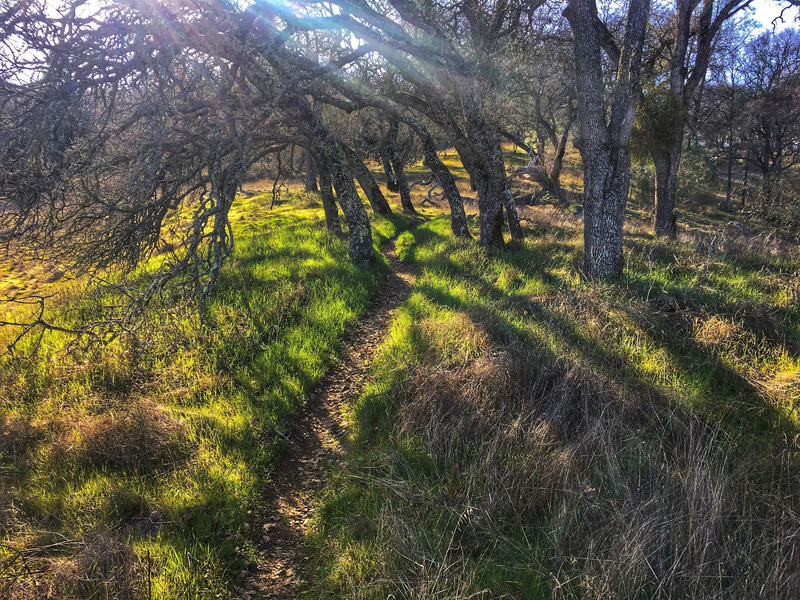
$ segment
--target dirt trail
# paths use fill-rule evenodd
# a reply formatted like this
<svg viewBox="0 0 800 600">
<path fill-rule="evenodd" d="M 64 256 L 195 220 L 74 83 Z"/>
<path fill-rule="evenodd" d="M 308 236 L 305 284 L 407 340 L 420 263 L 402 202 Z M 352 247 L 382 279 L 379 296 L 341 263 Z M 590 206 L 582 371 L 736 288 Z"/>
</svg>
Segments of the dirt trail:
<svg viewBox="0 0 800 600">
<path fill-rule="evenodd" d="M 347 425 L 345 411 L 362 391 L 367 370 L 386 334 L 395 310 L 408 295 L 414 275 L 408 266 L 395 256 L 395 241 L 391 241 L 384 252 L 391 270 L 384 285 L 378 291 L 357 327 L 344 340 L 345 354 L 330 369 L 310 394 L 308 405 L 296 418 L 282 455 L 275 467 L 267 493 L 263 519 L 257 521 L 260 526 L 259 560 L 253 573 L 248 576 L 239 597 L 278 600 L 293 600 L 299 597 L 299 588 L 308 556 L 304 540 L 312 512 L 314 495 L 324 483 L 326 465 L 341 454 L 340 439 Z"/>
</svg>

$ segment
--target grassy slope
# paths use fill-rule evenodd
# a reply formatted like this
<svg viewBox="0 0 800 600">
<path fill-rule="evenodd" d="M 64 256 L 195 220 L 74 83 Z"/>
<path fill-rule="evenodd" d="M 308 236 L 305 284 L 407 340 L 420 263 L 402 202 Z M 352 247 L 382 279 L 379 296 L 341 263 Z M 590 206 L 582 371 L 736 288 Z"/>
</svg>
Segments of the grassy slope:
<svg viewBox="0 0 800 600">
<path fill-rule="evenodd" d="M 707 253 L 686 244 L 659 244 L 635 225 L 627 231 L 624 277 L 609 284 L 589 284 L 580 277 L 581 222 L 556 211 L 537 209 L 529 213 L 535 224 L 522 248 L 489 257 L 474 243 L 450 240 L 445 218 L 400 235 L 401 254 L 421 269 L 412 294 L 400 310 L 367 389 L 355 408 L 347 466 L 335 474 L 322 497 L 315 543 L 319 550 L 316 584 L 308 590 L 308 597 L 406 598 L 687 597 L 791 597 L 800 587 L 796 574 L 800 565 L 791 541 L 800 509 L 797 436 L 800 417 L 800 309 L 790 283 L 800 264 L 795 258 Z"/>
<path fill-rule="evenodd" d="M 59 334 L 45 337 L 43 352 L 33 364 L 2 363 L 0 374 L 0 552 L 0 590 L 17 575 L 24 575 L 14 592 L 21 595 L 49 589 L 56 597 L 127 597 L 128 592 L 145 594 L 148 567 L 153 598 L 216 597 L 227 594 L 242 562 L 252 550 L 246 523 L 248 506 L 255 504 L 289 416 L 302 405 L 310 388 L 334 359 L 342 333 L 359 318 L 387 269 L 382 259 L 371 269 L 357 270 L 347 260 L 346 241 L 329 235 L 321 223 L 321 208 L 298 208 L 297 203 L 269 211 L 267 196 L 256 196 L 238 203 L 232 216 L 237 240 L 236 254 L 221 274 L 218 295 L 209 308 L 209 322 L 202 323 L 194 310 L 167 305 L 153 307 L 141 328 L 137 346 L 125 338 L 109 347 L 66 356 L 56 350 L 66 341 Z M 394 235 L 403 218 L 373 220 L 376 245 Z M 43 573 L 31 577 L 24 570 Z"/>
<path fill-rule="evenodd" d="M 413 295 L 400 311 L 370 387 L 358 405 L 350 463 L 325 491 L 315 543 L 322 550 L 310 596 L 455 597 L 486 589 L 486 596 L 534 597 L 611 589 L 654 590 L 648 560 L 661 576 L 665 558 L 654 551 L 619 559 L 642 545 L 626 523 L 660 534 L 693 513 L 680 504 L 698 494 L 695 524 L 718 526 L 703 498 L 720 496 L 722 509 L 763 529 L 764 515 L 792 524 L 791 513 L 775 514 L 774 502 L 758 497 L 770 510 L 747 513 L 738 494 L 751 488 L 754 469 L 764 472 L 763 487 L 797 511 L 796 495 L 776 471 L 797 472 L 795 455 L 780 440 L 797 432 L 798 350 L 787 332 L 800 336 L 800 324 L 787 283 L 798 263 L 760 256 L 737 258 L 680 245 L 656 245 L 633 220 L 628 232 L 626 276 L 617 284 L 589 285 L 580 279 L 580 222 L 547 208 L 528 211 L 535 233 L 521 249 L 489 258 L 472 243 L 450 241 L 444 218 L 401 237 L 400 252 L 424 270 Z M 175 306 L 154 308 L 137 349 L 126 345 L 79 356 L 42 361 L 25 374 L 5 363 L 0 378 L 0 530 L 5 538 L 4 567 L 23 549 L 25 564 L 47 570 L 39 579 L 88 597 L 111 580 L 111 592 L 141 588 L 150 556 L 154 597 L 224 595 L 251 551 L 245 508 L 255 502 L 283 428 L 332 357 L 343 328 L 356 320 L 381 276 L 383 265 L 361 273 L 347 265 L 345 244 L 322 231 L 319 209 L 267 208 L 263 195 L 237 205 L 233 218 L 238 244 L 235 260 L 225 269 L 209 325 Z M 665 431 L 681 431 L 717 475 L 704 477 L 699 463 L 678 452 L 679 464 L 664 460 Z M 727 539 L 734 546 L 765 542 L 762 534 L 739 527 Z M 679 526 L 668 542 L 692 548 L 682 560 L 718 564 L 697 554 Z M 731 461 L 753 454 L 741 470 L 749 479 L 729 490 Z M 628 546 L 611 545 L 609 531 L 585 525 L 597 520 L 616 524 Z M 579 192 L 579 166 L 569 161 L 563 182 L 567 191 Z M 390 237 L 403 222 L 375 221 L 376 241 Z M 754 553 L 782 565 L 774 536 Z M 471 194 L 464 172 L 452 155 L 444 155 L 466 196 Z M 573 414 L 553 404 L 557 391 L 590 414 Z M 652 510 L 654 490 L 673 501 L 664 515 Z M 602 568 L 609 555 L 635 569 L 625 574 Z M 695 219 L 706 230 L 719 225 L 716 212 Z M 615 439 L 588 436 L 589 424 L 614 434 Z M 508 158 L 512 167 L 526 162 L 519 153 Z M 30 289 L 28 280 L 8 280 L 19 289 Z M 594 540 L 593 554 L 575 540 Z M 605 411 L 589 411 L 591 397 Z M 632 205 L 632 217 L 647 211 Z M 425 190 L 414 189 L 418 205 Z"/>
</svg>

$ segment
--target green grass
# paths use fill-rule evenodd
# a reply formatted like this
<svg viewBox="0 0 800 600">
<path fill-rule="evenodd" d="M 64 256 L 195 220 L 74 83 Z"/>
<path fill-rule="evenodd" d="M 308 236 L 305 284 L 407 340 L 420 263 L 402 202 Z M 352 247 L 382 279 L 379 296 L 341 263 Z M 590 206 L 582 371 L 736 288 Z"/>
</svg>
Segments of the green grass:
<svg viewBox="0 0 800 600">
<path fill-rule="evenodd" d="M 44 571 L 38 587 L 60 597 L 116 597 L 131 592 L 144 594 L 149 561 L 153 598 L 225 598 L 231 591 L 242 566 L 255 552 L 247 522 L 247 509 L 256 506 L 291 415 L 303 406 L 309 390 L 337 356 L 341 335 L 357 321 L 387 271 L 382 256 L 368 269 L 354 268 L 347 259 L 347 240 L 326 233 L 319 206 L 292 202 L 268 210 L 269 197 L 257 196 L 238 202 L 232 214 L 237 251 L 221 273 L 217 295 L 208 306 L 204 321 L 194 309 L 165 302 L 151 307 L 139 328 L 137 340 L 125 335 L 109 346 L 66 354 L 60 350 L 67 339 L 59 334 L 46 334 L 40 353 L 30 363 L 2 359 L 0 384 L 0 589 L 11 576 L 21 575 L 20 589 L 34 589 L 36 585 L 25 569 Z M 402 217 L 373 219 L 375 249 L 409 223 Z M 81 297 L 77 302 L 91 309 L 93 300 Z"/>
<path fill-rule="evenodd" d="M 757 568 L 745 546 L 763 534 L 775 565 L 791 554 L 767 523 L 785 508 L 771 496 L 786 492 L 786 506 L 800 507 L 791 476 L 774 473 L 775 465 L 797 464 L 796 438 L 800 424 L 800 349 L 794 337 L 800 314 L 788 291 L 798 258 L 707 254 L 685 244 L 659 242 L 634 230 L 625 241 L 625 272 L 616 282 L 592 283 L 581 278 L 581 224 L 550 212 L 540 214 L 526 242 L 512 251 L 488 254 L 474 242 L 451 239 L 445 217 L 400 235 L 397 254 L 420 269 L 410 296 L 399 310 L 366 389 L 355 406 L 347 464 L 334 474 L 322 495 L 314 544 L 319 552 L 307 598 L 436 598 L 669 597 L 700 590 L 713 582 L 733 594 Z M 691 558 L 695 532 L 716 519 L 714 510 L 725 512 L 705 558 Z M 718 578 L 714 570 L 735 564 L 743 577 Z M 564 393 L 577 405 L 557 405 Z M 768 590 L 782 587 L 764 575 Z M 657 545 L 661 527 L 670 541 Z M 697 479 L 711 487 L 699 492 Z"/>
<path fill-rule="evenodd" d="M 763 565 L 782 571 L 793 517 L 800 509 L 796 485 L 800 390 L 800 309 L 791 284 L 800 266 L 796 255 L 720 252 L 686 244 L 657 242 L 632 218 L 625 242 L 625 271 L 618 281 L 594 284 L 581 278 L 581 221 L 554 209 L 535 208 L 527 241 L 502 253 L 487 253 L 474 242 L 451 239 L 447 215 L 432 219 L 411 232 L 405 216 L 372 219 L 375 248 L 397 235 L 397 256 L 417 266 L 420 275 L 396 317 L 363 394 L 354 407 L 345 465 L 333 472 L 319 500 L 309 598 L 641 598 L 703 596 L 753 597 L 730 572 L 745 573 L 776 598 L 787 585 Z M 238 201 L 231 214 L 238 248 L 220 276 L 218 293 L 202 319 L 194 310 L 167 299 L 149 309 L 135 339 L 125 335 L 108 347 L 63 354 L 64 336 L 49 334 L 35 363 L 0 363 L 0 586 L 19 574 L 19 590 L 60 597 L 146 596 L 148 570 L 154 598 L 229 596 L 245 564 L 257 556 L 247 511 L 257 505 L 292 415 L 304 405 L 308 392 L 339 353 L 342 333 L 357 321 L 387 270 L 381 257 L 369 269 L 355 269 L 347 260 L 346 240 L 325 233 L 319 205 L 288 192 L 288 201 L 269 211 L 269 193 Z M 71 307 L 97 308 L 71 284 L 62 290 Z M 692 220 L 710 231 L 729 216 L 708 210 Z M 565 190 L 579 190 L 578 170 L 571 163 L 565 171 Z M 443 156 L 466 190 L 466 174 L 456 158 Z M 17 266 L 10 284 L 23 291 L 33 288 Z M 508 159 L 513 167 L 528 160 L 519 152 Z"/>
</svg>

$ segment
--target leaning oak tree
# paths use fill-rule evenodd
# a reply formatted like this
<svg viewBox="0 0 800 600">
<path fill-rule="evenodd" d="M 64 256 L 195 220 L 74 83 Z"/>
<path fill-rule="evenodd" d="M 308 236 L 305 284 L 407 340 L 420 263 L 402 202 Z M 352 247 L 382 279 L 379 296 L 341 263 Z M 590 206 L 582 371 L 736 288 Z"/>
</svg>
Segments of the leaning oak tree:
<svg viewBox="0 0 800 600">
<path fill-rule="evenodd" d="M 349 226 L 350 258 L 357 265 L 372 261 L 373 248 L 368 218 L 355 190 L 346 148 L 329 133 L 303 93 L 297 90 L 297 79 L 271 55 L 282 44 L 252 15 L 211 0 L 169 5 L 137 0 L 122 2 L 66 0 L 56 8 L 36 1 L 16 3 L 5 11 L 0 30 L 0 240 L 6 252 L 24 251 L 65 264 L 76 272 L 98 275 L 124 266 L 129 271 L 148 258 L 156 257 L 146 289 L 124 289 L 130 302 L 109 309 L 101 323 L 123 324 L 170 282 L 189 287 L 197 298 L 212 295 L 222 263 L 234 248 L 228 215 L 240 183 L 251 165 L 299 140 L 304 148 L 318 143 L 320 159 L 326 162 Z M 168 244 L 177 250 L 156 256 L 156 251 Z M 36 326 L 49 326 L 37 319 Z"/>
<path fill-rule="evenodd" d="M 494 57 L 503 53 L 507 40 L 523 33 L 531 21 L 530 16 L 544 1 L 527 2 L 516 0 L 487 4 L 462 1 L 453 3 L 433 2 L 421 5 L 407 0 L 390 0 L 386 3 L 356 0 L 338 0 L 330 4 L 337 8 L 326 13 L 316 5 L 308 5 L 299 10 L 276 1 L 257 0 L 257 9 L 276 16 L 285 23 L 284 32 L 345 30 L 362 44 L 358 51 L 377 53 L 392 67 L 410 88 L 391 95 L 390 100 L 416 114 L 417 118 L 431 121 L 447 135 L 454 144 L 477 187 L 482 246 L 503 246 L 502 227 L 505 215 L 512 238 L 522 238 L 522 231 L 505 171 L 494 99 L 495 92 L 500 88 L 503 74 Z"/>
<path fill-rule="evenodd" d="M 630 180 L 630 140 L 638 96 L 643 44 L 649 11 L 649 0 L 631 0 L 629 4 L 622 45 L 618 47 L 607 27 L 599 18 L 595 0 L 570 0 L 564 13 L 573 30 L 580 130 L 580 138 L 577 143 L 584 163 L 584 270 L 589 277 L 602 278 L 621 273 L 624 215 Z M 607 106 L 603 67 L 603 51 L 615 69 Z"/>
</svg>

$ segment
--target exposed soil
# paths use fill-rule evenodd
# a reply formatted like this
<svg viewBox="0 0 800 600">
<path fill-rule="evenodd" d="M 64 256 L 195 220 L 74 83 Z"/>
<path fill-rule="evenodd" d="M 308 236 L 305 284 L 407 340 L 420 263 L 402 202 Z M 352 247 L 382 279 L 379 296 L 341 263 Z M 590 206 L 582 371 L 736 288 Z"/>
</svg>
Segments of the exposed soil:
<svg viewBox="0 0 800 600">
<path fill-rule="evenodd" d="M 386 281 L 373 298 L 367 312 L 358 325 L 344 340 L 344 356 L 331 368 L 311 393 L 307 406 L 296 418 L 281 457 L 276 465 L 268 488 L 263 517 L 257 524 L 261 527 L 258 562 L 239 594 L 240 598 L 264 598 L 276 600 L 292 600 L 298 598 L 300 586 L 308 556 L 304 538 L 312 515 L 314 495 L 324 483 L 327 467 L 341 455 L 340 441 L 347 426 L 346 409 L 361 394 L 368 368 L 386 334 L 395 310 L 408 295 L 414 275 L 408 266 L 395 256 L 395 241 L 391 241 L 384 252 L 391 270 Z"/>
</svg>

